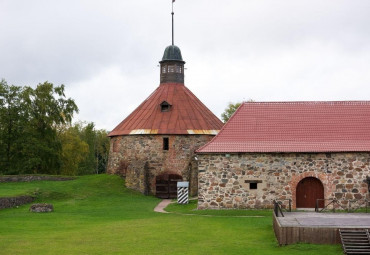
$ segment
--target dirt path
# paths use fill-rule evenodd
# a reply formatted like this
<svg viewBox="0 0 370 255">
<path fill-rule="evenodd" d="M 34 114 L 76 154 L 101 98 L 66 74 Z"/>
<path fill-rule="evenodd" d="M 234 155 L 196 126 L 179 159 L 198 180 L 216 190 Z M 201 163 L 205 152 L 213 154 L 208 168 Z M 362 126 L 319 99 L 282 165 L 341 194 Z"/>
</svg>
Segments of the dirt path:
<svg viewBox="0 0 370 255">
<path fill-rule="evenodd" d="M 165 209 L 168 205 L 169 204 L 171 203 L 171 199 L 163 199 L 154 209 L 155 212 L 166 213 L 170 213 L 165 211 L 164 212 L 164 207 Z"/>
</svg>

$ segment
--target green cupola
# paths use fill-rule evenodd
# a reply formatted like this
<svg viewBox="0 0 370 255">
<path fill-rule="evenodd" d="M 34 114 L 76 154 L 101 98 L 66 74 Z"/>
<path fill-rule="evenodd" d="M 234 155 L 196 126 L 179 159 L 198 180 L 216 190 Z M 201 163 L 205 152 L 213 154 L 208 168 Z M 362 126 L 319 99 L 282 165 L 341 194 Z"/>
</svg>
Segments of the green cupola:
<svg viewBox="0 0 370 255">
<path fill-rule="evenodd" d="M 158 63 L 160 63 L 160 83 L 184 83 L 184 67 L 185 61 L 183 61 L 180 48 L 175 45 L 171 45 L 165 48 L 162 60 Z"/>
</svg>

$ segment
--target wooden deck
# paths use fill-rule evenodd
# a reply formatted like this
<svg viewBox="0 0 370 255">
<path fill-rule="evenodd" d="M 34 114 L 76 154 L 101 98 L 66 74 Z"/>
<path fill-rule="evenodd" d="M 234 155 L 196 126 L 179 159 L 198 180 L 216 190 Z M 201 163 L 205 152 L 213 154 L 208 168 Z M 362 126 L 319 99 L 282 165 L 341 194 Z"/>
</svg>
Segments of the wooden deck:
<svg viewBox="0 0 370 255">
<path fill-rule="evenodd" d="M 337 244 L 341 243 L 340 238 L 339 229 L 370 229 L 370 214 L 362 213 L 327 213 L 305 212 L 284 212 L 285 217 L 279 217 L 273 216 L 273 225 L 276 237 L 280 245 L 285 245 L 299 242 L 321 244 Z"/>
</svg>

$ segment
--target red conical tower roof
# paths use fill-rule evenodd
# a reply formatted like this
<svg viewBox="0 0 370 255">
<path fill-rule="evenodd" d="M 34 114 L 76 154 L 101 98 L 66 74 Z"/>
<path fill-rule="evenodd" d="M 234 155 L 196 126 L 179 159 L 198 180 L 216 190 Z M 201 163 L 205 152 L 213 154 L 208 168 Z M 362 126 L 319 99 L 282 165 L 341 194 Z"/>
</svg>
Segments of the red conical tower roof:
<svg viewBox="0 0 370 255">
<path fill-rule="evenodd" d="M 133 112 L 108 134 L 110 137 L 114 136 L 136 134 L 174 134 L 178 135 L 189 134 L 207 134 L 216 135 L 223 125 L 223 124 L 184 84 L 184 63 L 179 46 L 171 45 L 165 48 L 163 57 L 160 63 L 160 86 Z"/>
<path fill-rule="evenodd" d="M 211 134 L 215 135 L 222 128 L 223 124 L 188 88 L 184 84 L 178 83 L 163 83 L 133 112 L 108 134 L 112 137 L 113 136 L 135 134 Z"/>
</svg>

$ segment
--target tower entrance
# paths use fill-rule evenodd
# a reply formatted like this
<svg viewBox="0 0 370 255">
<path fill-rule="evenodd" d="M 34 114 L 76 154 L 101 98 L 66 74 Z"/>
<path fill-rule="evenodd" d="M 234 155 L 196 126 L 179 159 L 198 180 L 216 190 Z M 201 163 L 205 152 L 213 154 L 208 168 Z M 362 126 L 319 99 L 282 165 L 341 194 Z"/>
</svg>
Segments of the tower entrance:
<svg viewBox="0 0 370 255">
<path fill-rule="evenodd" d="M 161 198 L 176 198 L 177 196 L 177 182 L 182 181 L 182 176 L 177 174 L 166 173 L 160 175 L 156 177 L 156 197 Z"/>
</svg>

